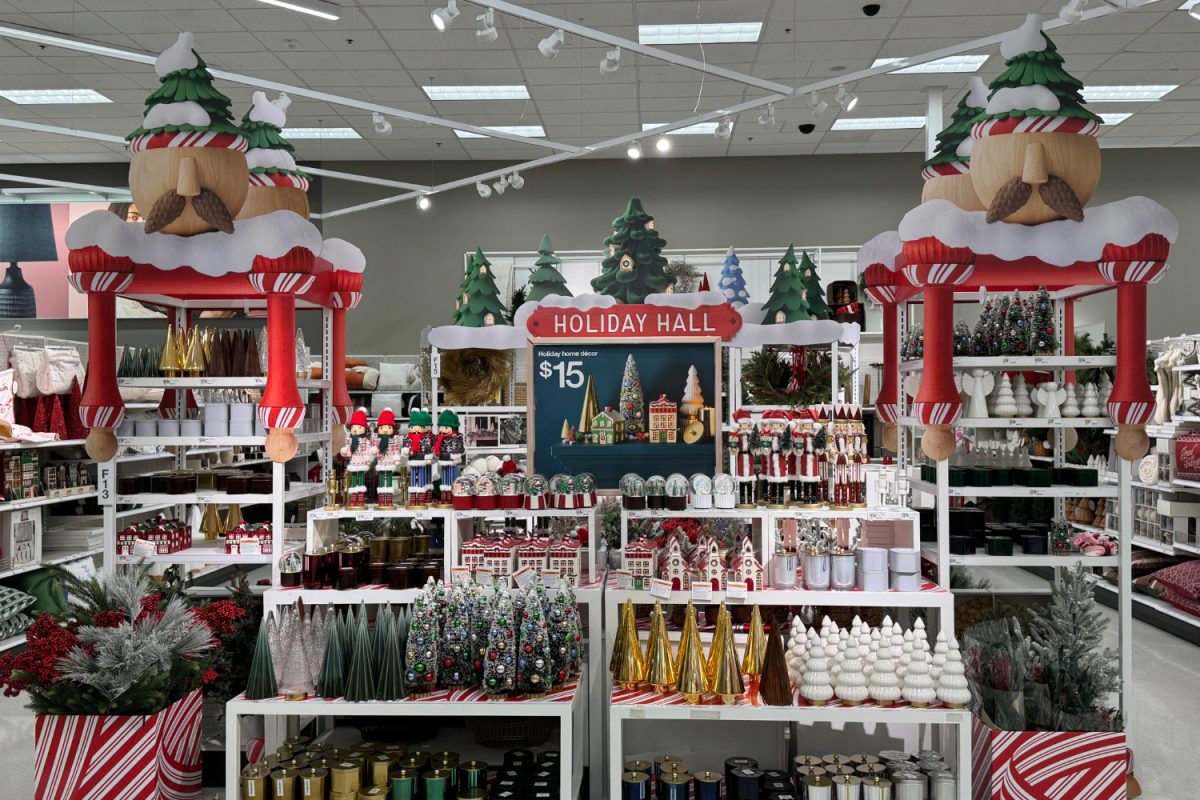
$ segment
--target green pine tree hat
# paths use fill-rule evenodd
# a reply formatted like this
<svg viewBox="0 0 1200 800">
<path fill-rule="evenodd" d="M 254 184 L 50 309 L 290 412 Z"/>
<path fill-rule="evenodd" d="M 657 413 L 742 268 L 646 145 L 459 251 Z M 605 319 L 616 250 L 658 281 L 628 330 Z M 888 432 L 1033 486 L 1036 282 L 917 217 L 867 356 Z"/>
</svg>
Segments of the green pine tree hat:
<svg viewBox="0 0 1200 800">
<path fill-rule="evenodd" d="M 294 156 L 294 145 L 281 134 L 286 122 L 286 113 L 284 108 L 268 100 L 265 92 L 255 91 L 252 97 L 252 105 L 243 117 L 241 126 L 249 148 L 246 153 L 250 184 L 255 186 L 295 188 L 307 193 L 309 186 L 309 176 L 298 168 Z"/>
<path fill-rule="evenodd" d="M 1103 119 L 1086 108 L 1082 95 L 1083 83 L 1063 69 L 1064 60 L 1054 43 L 1042 30 L 1042 17 L 1030 13 L 1021 27 L 1005 35 L 1001 43 L 1001 52 L 1005 59 L 1006 69 L 989 85 L 990 93 L 986 107 L 972 128 L 972 138 L 977 139 L 994 135 L 1033 132 L 1075 134 L 1096 137 Z"/>
<path fill-rule="evenodd" d="M 938 145 L 933 156 L 922 164 L 922 176 L 926 181 L 939 176 L 950 176 L 970 173 L 970 156 L 973 140 L 971 135 L 974 122 L 983 113 L 987 103 L 987 88 L 979 76 L 971 76 L 969 80 L 969 91 L 959 102 L 948 125 L 937 136 Z"/>
<path fill-rule="evenodd" d="M 189 32 L 181 32 L 174 43 L 157 58 L 154 68 L 160 79 L 160 86 L 147 98 L 142 125 L 126 137 L 132 154 L 151 149 L 179 147 L 230 149 L 245 152 L 248 148 L 248 142 L 232 116 L 230 99 L 213 86 L 213 77 L 193 47 L 193 35 Z"/>
</svg>

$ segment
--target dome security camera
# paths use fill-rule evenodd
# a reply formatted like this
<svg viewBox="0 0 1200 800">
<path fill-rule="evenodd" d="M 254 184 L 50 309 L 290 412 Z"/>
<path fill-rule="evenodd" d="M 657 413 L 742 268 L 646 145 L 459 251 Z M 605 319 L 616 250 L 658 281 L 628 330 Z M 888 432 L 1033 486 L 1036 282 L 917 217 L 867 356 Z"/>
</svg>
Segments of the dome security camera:
<svg viewBox="0 0 1200 800">
<path fill-rule="evenodd" d="M 815 130 L 815 125 L 811 123 L 803 123 L 798 126 L 798 130 L 803 134 L 807 135 L 813 133 Z"/>
<path fill-rule="evenodd" d="M 866 17 L 875 17 L 881 10 L 881 4 L 877 3 L 870 3 L 864 5 L 861 10 Z"/>
</svg>

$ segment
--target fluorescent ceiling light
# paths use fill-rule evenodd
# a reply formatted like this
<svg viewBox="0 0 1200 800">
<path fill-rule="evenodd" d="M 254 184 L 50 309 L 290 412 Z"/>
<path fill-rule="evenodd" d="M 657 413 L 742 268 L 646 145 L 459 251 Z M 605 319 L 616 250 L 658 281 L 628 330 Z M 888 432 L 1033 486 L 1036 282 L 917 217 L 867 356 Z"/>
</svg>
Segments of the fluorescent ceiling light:
<svg viewBox="0 0 1200 800">
<path fill-rule="evenodd" d="M 340 8 L 337 4 L 323 0 L 257 0 L 262 3 L 332 21 L 340 20 Z"/>
<path fill-rule="evenodd" d="M 1100 115 L 1103 121 L 1102 126 L 1112 126 L 1117 125 L 1129 118 L 1133 114 L 1129 113 L 1105 113 Z"/>
<path fill-rule="evenodd" d="M 455 86 L 451 85 L 443 86 L 434 85 L 421 87 L 430 99 L 437 101 L 480 100 L 498 100 L 529 99 L 530 95 L 526 86 L 522 85 L 483 85 L 471 86 L 467 85 Z"/>
<path fill-rule="evenodd" d="M 1164 96 L 1178 87 L 1177 85 L 1126 85 L 1122 86 L 1085 86 L 1082 91 L 1083 99 L 1088 102 L 1135 102 L 1158 101 Z"/>
<path fill-rule="evenodd" d="M 361 139 L 360 135 L 355 129 L 347 127 L 298 127 L 296 128 L 284 128 L 282 133 L 285 138 L 292 139 Z"/>
<path fill-rule="evenodd" d="M 670 135 L 701 135 L 705 134 L 710 135 L 714 134 L 718 125 L 717 121 L 699 123 L 682 128 L 670 131 Z M 667 125 L 669 123 L 642 123 L 642 131 L 647 131 Z"/>
<path fill-rule="evenodd" d="M 23 105 L 60 104 L 111 103 L 111 99 L 91 89 L 20 89 L 18 90 L 0 90 L 0 96 L 14 103 Z"/>
<path fill-rule="evenodd" d="M 546 135 L 542 125 L 515 125 L 513 126 L 481 126 L 488 130 L 533 138 L 544 138 Z M 464 130 L 455 129 L 454 132 L 459 138 L 491 138 L 484 135 Z"/>
<path fill-rule="evenodd" d="M 916 129 L 924 127 L 926 118 L 919 116 L 898 116 L 890 117 L 839 118 L 833 123 L 832 131 L 888 130 L 903 129 Z"/>
<path fill-rule="evenodd" d="M 894 75 L 905 74 L 951 73 L 974 73 L 987 61 L 988 55 L 967 54 L 951 56 L 920 64 L 895 70 L 889 73 Z M 907 58 L 878 58 L 872 63 L 872 68 L 907 62 Z"/>
<path fill-rule="evenodd" d="M 705 43 L 758 42 L 763 22 L 733 22 L 731 23 L 700 23 L 639 25 L 639 43 L 649 45 L 661 45 Z"/>
</svg>

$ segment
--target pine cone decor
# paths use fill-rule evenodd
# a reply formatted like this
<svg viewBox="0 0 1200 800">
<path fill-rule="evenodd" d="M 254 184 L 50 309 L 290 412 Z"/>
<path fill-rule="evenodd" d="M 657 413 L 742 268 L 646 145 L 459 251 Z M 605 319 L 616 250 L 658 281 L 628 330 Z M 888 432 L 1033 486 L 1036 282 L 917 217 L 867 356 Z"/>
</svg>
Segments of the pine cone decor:
<svg viewBox="0 0 1200 800">
<path fill-rule="evenodd" d="M 199 217 L 219 231 L 229 234 L 234 233 L 233 218 L 225 204 L 218 194 L 207 188 L 203 188 L 197 197 L 193 198 L 192 203 L 193 209 Z"/>
<path fill-rule="evenodd" d="M 153 233 L 162 229 L 180 217 L 186 206 L 186 199 L 173 189 L 165 192 L 155 201 L 150 213 L 146 218 L 143 230 L 147 233 Z"/>
<path fill-rule="evenodd" d="M 997 192 L 988 210 L 986 219 L 988 223 L 992 223 L 1003 220 L 1020 210 L 1028 201 L 1032 193 L 1033 186 L 1025 182 L 1019 177 L 1014 177 L 1004 184 Z"/>
<path fill-rule="evenodd" d="M 1046 183 L 1039 186 L 1039 194 L 1044 203 L 1056 212 L 1068 219 L 1078 222 L 1083 220 L 1083 208 L 1076 193 L 1066 181 L 1056 175 L 1050 175 Z"/>
</svg>

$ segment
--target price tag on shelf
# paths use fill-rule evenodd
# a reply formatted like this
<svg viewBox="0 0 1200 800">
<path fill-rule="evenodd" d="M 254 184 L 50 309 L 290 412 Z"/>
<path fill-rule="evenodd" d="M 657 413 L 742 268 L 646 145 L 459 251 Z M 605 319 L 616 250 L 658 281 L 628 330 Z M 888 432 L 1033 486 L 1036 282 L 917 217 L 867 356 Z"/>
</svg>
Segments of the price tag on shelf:
<svg viewBox="0 0 1200 800">
<path fill-rule="evenodd" d="M 650 596 L 665 600 L 670 600 L 672 588 L 672 584 L 668 581 L 660 579 L 652 579 L 650 587 Z"/>
<path fill-rule="evenodd" d="M 691 600 L 698 602 L 709 603 L 712 599 L 712 593 L 711 584 L 705 583 L 700 584 L 696 584 L 691 587 Z"/>
<path fill-rule="evenodd" d="M 475 581 L 479 586 L 490 587 L 494 585 L 494 573 L 492 569 L 488 567 L 480 567 L 475 570 Z"/>
<path fill-rule="evenodd" d="M 215 385 L 215 381 L 210 378 L 202 378 L 204 377 L 198 379 L 198 385 L 203 387 L 204 386 L 211 386 Z"/>
<path fill-rule="evenodd" d="M 690 710 L 689 718 L 695 720 L 721 720 L 721 713 L 719 709 L 697 709 Z"/>
<path fill-rule="evenodd" d="M 468 585 L 471 581 L 471 571 L 469 567 L 461 566 L 450 567 L 452 584 L 462 586 Z"/>
<path fill-rule="evenodd" d="M 132 548 L 132 556 L 145 558 L 157 555 L 157 549 L 155 543 L 142 539 L 135 539 Z"/>
<path fill-rule="evenodd" d="M 950 565 L 954 566 L 955 565 L 961 565 L 963 560 L 962 558 L 951 556 L 949 560 Z"/>
<path fill-rule="evenodd" d="M 1033 488 L 1029 490 L 1030 496 L 1037 497 L 1044 497 L 1049 496 L 1048 490 L 1043 489 Z"/>
<path fill-rule="evenodd" d="M 548 588 L 558 588 L 561 584 L 561 570 L 555 569 L 546 569 L 542 571 L 543 584 Z"/>
<path fill-rule="evenodd" d="M 1039 356 L 1033 356 L 1033 365 L 1046 365 L 1049 363 L 1049 359 L 1047 357 Z"/>
<path fill-rule="evenodd" d="M 632 590 L 634 586 L 634 581 L 633 576 L 628 570 L 618 570 L 614 572 L 616 578 L 617 588 L 623 590 Z"/>
<path fill-rule="evenodd" d="M 745 600 L 748 596 L 748 591 L 745 584 L 732 584 L 727 586 L 726 593 L 726 598 L 729 600 Z"/>
<path fill-rule="evenodd" d="M 210 437 L 198 437 L 198 444 L 201 446 L 210 446 L 215 444 L 214 438 Z"/>
<path fill-rule="evenodd" d="M 1022 427 L 1024 423 L 1022 418 L 1014 418 L 1008 418 L 1008 427 L 1015 428 Z"/>
<path fill-rule="evenodd" d="M 242 539 L 239 548 L 240 555 L 262 555 L 262 550 L 260 542 L 256 539 Z"/>
<path fill-rule="evenodd" d="M 645 719 L 645 709 L 634 708 L 629 711 L 629 719 Z"/>
<path fill-rule="evenodd" d="M 536 574 L 534 568 L 530 566 L 526 566 L 514 572 L 513 577 L 516 586 L 523 589 L 533 580 Z"/>
<path fill-rule="evenodd" d="M 369 522 L 374 520 L 376 518 L 372 512 L 359 512 L 355 514 L 355 521 L 360 522 Z"/>
</svg>

